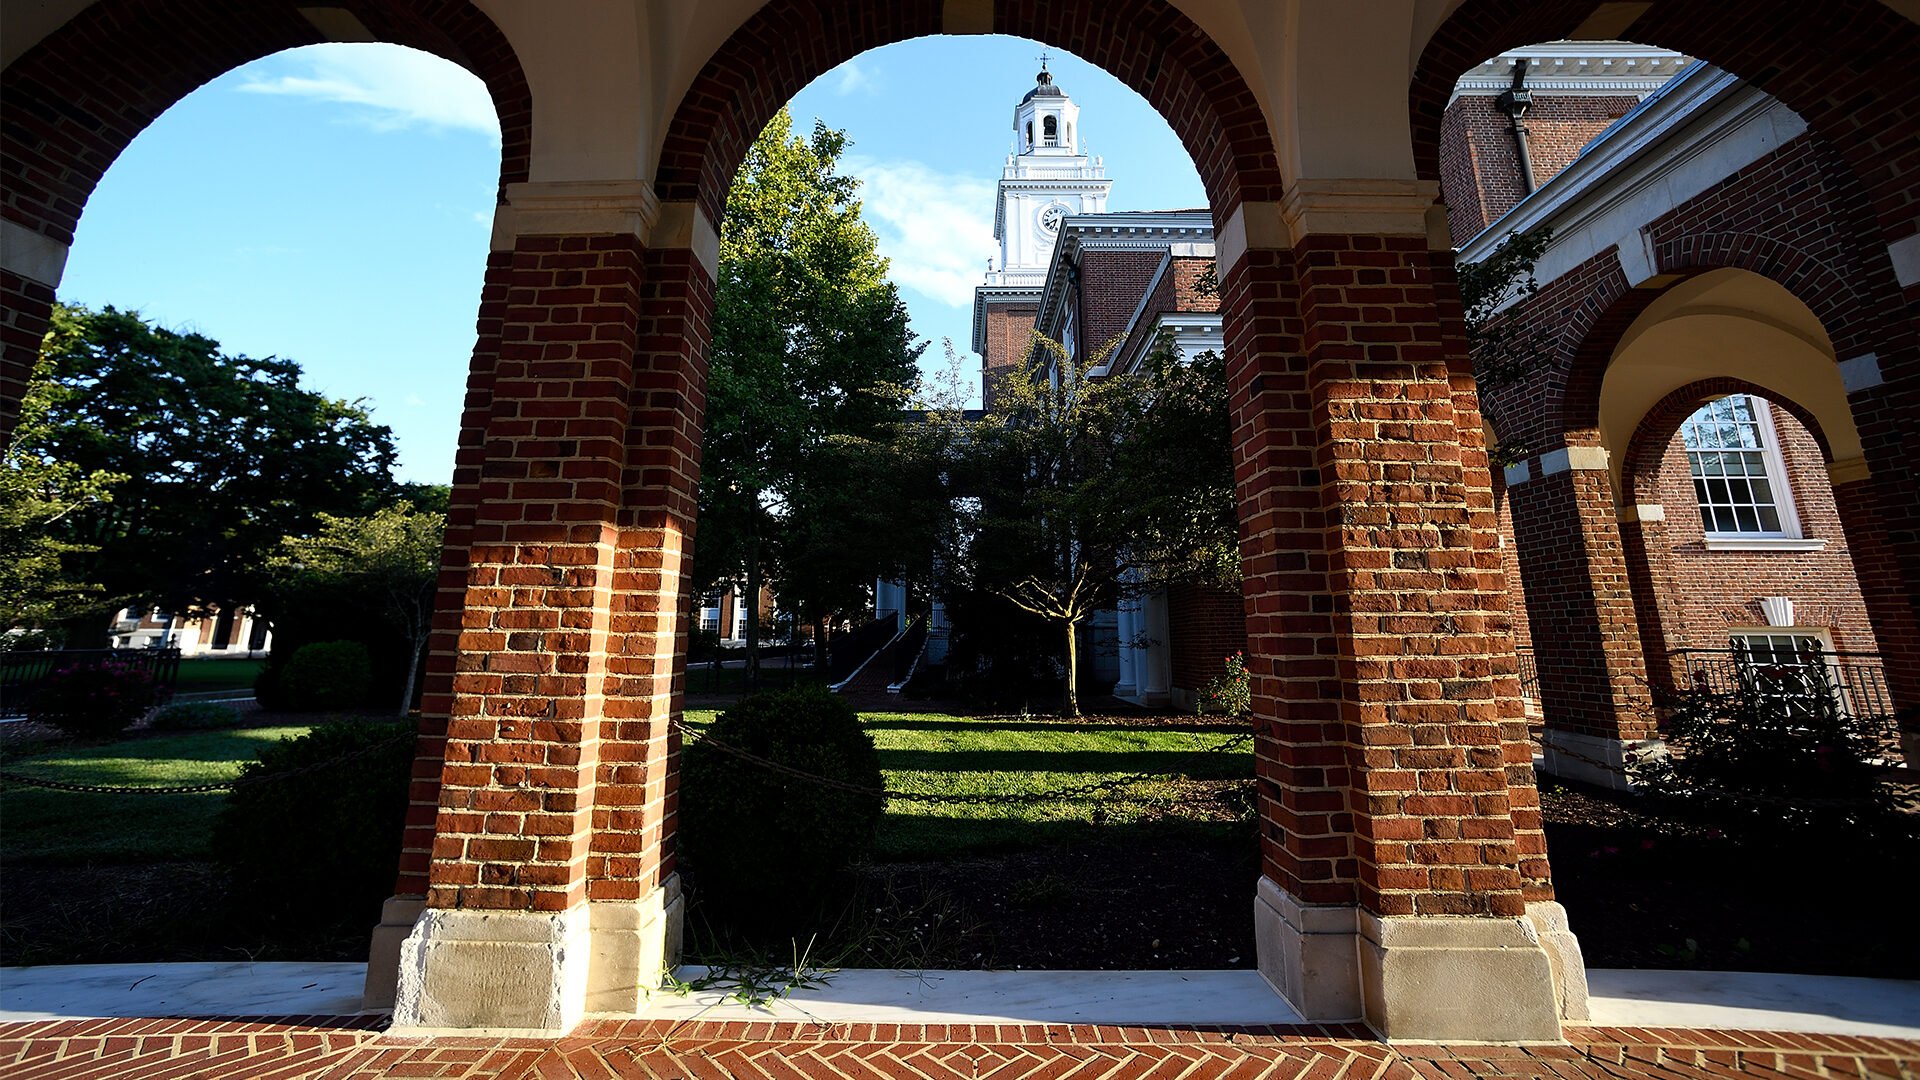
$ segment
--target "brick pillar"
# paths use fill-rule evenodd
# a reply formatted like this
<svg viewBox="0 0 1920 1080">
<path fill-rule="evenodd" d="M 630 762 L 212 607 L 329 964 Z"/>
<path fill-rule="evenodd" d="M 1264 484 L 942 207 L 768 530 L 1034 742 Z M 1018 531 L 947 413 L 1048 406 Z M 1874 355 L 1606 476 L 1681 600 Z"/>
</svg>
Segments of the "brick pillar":
<svg viewBox="0 0 1920 1080">
<path fill-rule="evenodd" d="M 1463 445 L 1463 426 L 1481 425 L 1469 381 L 1450 374 L 1465 365 L 1451 275 L 1438 281 L 1425 227 L 1434 192 L 1419 184 L 1335 182 L 1292 192 L 1284 206 L 1242 206 L 1221 251 L 1256 729 L 1263 872 L 1254 906 L 1261 971 L 1307 1018 L 1364 1019 L 1390 1038 L 1557 1039 L 1562 1005 L 1553 959 L 1528 911 L 1529 894 L 1548 895 L 1528 772 L 1516 769 L 1517 679 L 1482 447 Z M 1385 235 L 1337 231 L 1358 221 L 1379 222 Z M 1533 863 L 1534 883 L 1522 880 L 1522 858 Z M 1516 829 L 1515 791 L 1526 801 Z M 1444 978 L 1445 1000 L 1430 992 Z"/>
<path fill-rule="evenodd" d="M 640 336 L 660 319 L 659 285 L 648 276 L 660 261 L 641 241 L 658 210 L 642 185 L 528 185 L 512 185 L 498 217 L 465 420 L 443 582 L 441 628 L 427 690 L 427 744 L 442 742 L 423 908 L 399 947 L 395 1025 L 567 1030 L 591 1007 L 621 1008 L 657 980 L 678 911 L 677 888 L 663 853 L 671 799 L 670 706 L 679 577 L 649 572 L 681 539 L 651 511 L 677 502 L 642 494 L 654 477 L 630 444 L 632 432 L 673 407 L 653 392 L 658 350 Z M 410 850 L 400 888 L 415 882 L 418 853 Z M 697 443 L 698 413 L 678 426 Z M 667 616 L 648 618 L 665 593 Z M 690 476 L 663 487 L 688 493 Z"/>
<path fill-rule="evenodd" d="M 0 220 L 0 450 L 9 445 L 28 381 L 40 352 L 68 251 L 67 244 L 10 220 Z"/>
<path fill-rule="evenodd" d="M 1920 680 L 1920 625 L 1902 579 L 1898 553 L 1890 537 L 1881 508 L 1889 495 L 1867 475 L 1865 461 L 1855 459 L 1830 464 L 1835 504 L 1843 526 L 1863 600 L 1867 608 L 1895 710 L 1902 719 L 1902 747 L 1910 766 L 1920 759 Z"/>
<path fill-rule="evenodd" d="M 1506 476 L 1545 719 L 1544 766 L 1547 772 L 1610 787 L 1626 787 L 1624 767 L 1628 753 L 1658 737 L 1629 575 L 1607 468 L 1607 451 L 1594 445 L 1572 445 L 1537 456 L 1507 469 Z"/>
<path fill-rule="evenodd" d="M 1682 592 L 1675 574 L 1674 558 L 1663 504 L 1638 502 L 1619 511 L 1618 530 L 1630 581 L 1630 589 L 1647 671 L 1654 687 L 1670 690 L 1686 689 L 1688 685 L 1685 659 L 1677 653 L 1691 647 L 1691 639 L 1681 607 Z"/>
</svg>

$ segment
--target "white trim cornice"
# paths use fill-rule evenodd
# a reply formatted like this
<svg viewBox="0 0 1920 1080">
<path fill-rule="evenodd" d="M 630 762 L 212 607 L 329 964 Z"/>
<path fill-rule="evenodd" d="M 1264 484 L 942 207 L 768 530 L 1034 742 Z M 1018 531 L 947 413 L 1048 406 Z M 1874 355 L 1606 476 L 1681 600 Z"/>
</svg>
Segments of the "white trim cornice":
<svg viewBox="0 0 1920 1080">
<path fill-rule="evenodd" d="M 492 250 L 510 250 L 521 235 L 633 235 L 647 241 L 662 208 L 649 183 L 638 179 L 614 181 L 534 181 L 506 185 L 502 203 L 496 208 L 492 237 Z"/>
<path fill-rule="evenodd" d="M 1439 200 L 1440 190 L 1438 181 L 1376 178 L 1347 178 L 1325 179 L 1302 178 L 1287 187 L 1279 208 L 1294 247 L 1311 235 L 1430 236 L 1429 216 Z"/>
</svg>

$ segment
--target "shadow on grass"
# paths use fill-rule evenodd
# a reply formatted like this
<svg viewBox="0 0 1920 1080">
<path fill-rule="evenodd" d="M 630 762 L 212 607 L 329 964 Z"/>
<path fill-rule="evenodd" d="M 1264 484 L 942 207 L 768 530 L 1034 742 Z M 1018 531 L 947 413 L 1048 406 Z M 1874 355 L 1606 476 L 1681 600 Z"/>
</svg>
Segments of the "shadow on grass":
<svg viewBox="0 0 1920 1080">
<path fill-rule="evenodd" d="M 1174 777 L 1229 779 L 1248 776 L 1252 755 L 1243 748 L 1228 753 L 1208 750 L 1176 751 L 1135 749 L 1122 751 L 907 749 L 882 749 L 878 752 L 882 769 L 889 772 L 956 773 L 993 773 L 1042 772 L 1052 774 L 1092 774 L 1111 775 L 1144 773 Z"/>
<path fill-rule="evenodd" d="M 881 714 L 862 714 L 863 725 L 870 729 L 891 730 L 967 732 L 1006 731 L 1047 732 L 1053 733 L 1138 731 L 1143 732 L 1235 735 L 1251 730 L 1251 725 L 1168 718 L 1165 723 L 1147 722 L 1123 723 L 1088 723 L 1066 720 L 1005 720 L 988 717 L 947 720 L 929 720 L 894 718 Z"/>
<path fill-rule="evenodd" d="M 889 814 L 880 826 L 873 857 L 877 863 L 936 861 L 962 856 L 1032 851 L 1095 848 L 1127 850 L 1174 844 L 1195 849 L 1232 850 L 1255 843 L 1249 823 L 1230 820 L 1213 821 L 1175 818 L 1141 821 L 1114 821 L 1002 819 Z"/>
</svg>

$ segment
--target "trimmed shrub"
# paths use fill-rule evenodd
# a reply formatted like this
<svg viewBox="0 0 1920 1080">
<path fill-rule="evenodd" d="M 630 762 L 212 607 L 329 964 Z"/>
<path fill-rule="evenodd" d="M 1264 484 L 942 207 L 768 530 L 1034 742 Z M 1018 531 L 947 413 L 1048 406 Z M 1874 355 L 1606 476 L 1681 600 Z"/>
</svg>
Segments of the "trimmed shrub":
<svg viewBox="0 0 1920 1080">
<path fill-rule="evenodd" d="M 52 672 L 35 689 L 27 711 L 30 720 L 50 724 L 71 735 L 86 737 L 108 737 L 122 732 L 154 705 L 160 692 L 149 674 L 138 667 L 116 660 L 108 659 L 62 667 Z"/>
<path fill-rule="evenodd" d="M 229 706 L 213 702 L 194 702 L 169 705 L 155 713 L 149 725 L 153 730 L 201 730 L 234 727 L 239 721 L 239 712 Z"/>
<path fill-rule="evenodd" d="M 877 791 L 883 785 L 877 750 L 850 703 L 816 686 L 748 697 L 723 713 L 700 739 L 688 742 L 682 757 L 678 838 L 703 908 L 748 937 L 780 937 L 800 929 L 843 891 L 851 876 L 847 871 L 870 852 L 885 803 L 884 796 L 835 788 L 785 775 L 718 749 L 720 743 L 800 771 Z"/>
<path fill-rule="evenodd" d="M 359 709 L 367 704 L 371 687 L 371 662 L 366 645 L 355 641 L 326 641 L 301 646 L 274 675 L 264 704 L 271 708 L 288 711 L 326 711 Z"/>
<path fill-rule="evenodd" d="M 258 761 L 243 767 L 241 781 L 321 765 L 309 772 L 240 784 L 230 791 L 214 830 L 214 851 L 232 868 L 235 892 L 263 918 L 360 930 L 376 922 L 380 904 L 393 890 L 407 810 L 414 744 L 411 724 L 350 721 L 321 724 L 305 734 L 261 749 Z"/>
</svg>

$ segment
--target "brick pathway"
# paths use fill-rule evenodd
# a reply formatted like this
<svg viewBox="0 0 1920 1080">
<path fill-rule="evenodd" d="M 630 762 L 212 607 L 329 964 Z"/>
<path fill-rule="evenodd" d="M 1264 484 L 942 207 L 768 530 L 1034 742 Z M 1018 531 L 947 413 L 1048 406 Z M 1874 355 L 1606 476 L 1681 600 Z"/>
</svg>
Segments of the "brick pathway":
<svg viewBox="0 0 1920 1080">
<path fill-rule="evenodd" d="M 650 1080 L 793 1080 L 813 1077 L 964 1080 L 1147 1080 L 1332 1080 L 1349 1077 L 1443 1080 L 1469 1076 L 1566 1078 L 1883 1077 L 1920 1080 L 1920 1042 L 1860 1037 L 1659 1029 L 1576 1029 L 1566 1047 L 1386 1046 L 1356 1029 L 1323 1027 L 1215 1030 L 1037 1025 L 814 1025 L 734 1022 L 596 1021 L 557 1041 L 467 1036 L 405 1037 L 382 1033 L 376 1020 L 295 1017 L 247 1020 L 120 1019 L 51 1021 L 0 1025 L 0 1074 L 12 1080 L 208 1077 L 282 1078 L 441 1077 L 641 1077 Z"/>
</svg>

